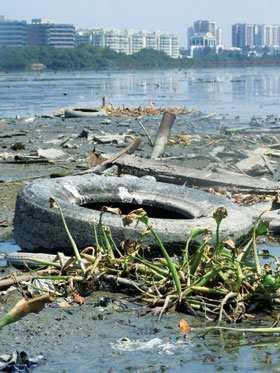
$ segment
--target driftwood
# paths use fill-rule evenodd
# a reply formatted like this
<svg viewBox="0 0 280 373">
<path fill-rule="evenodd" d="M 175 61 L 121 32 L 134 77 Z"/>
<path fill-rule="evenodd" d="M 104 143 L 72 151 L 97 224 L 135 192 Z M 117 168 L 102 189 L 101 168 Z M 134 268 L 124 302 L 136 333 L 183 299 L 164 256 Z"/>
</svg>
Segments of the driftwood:
<svg viewBox="0 0 280 373">
<path fill-rule="evenodd" d="M 174 165 L 164 162 L 164 160 L 154 160 L 144 159 L 134 156 L 126 155 L 114 162 L 119 168 L 119 173 L 124 173 L 134 175 L 140 177 L 148 175 L 154 176 L 159 181 L 181 185 L 186 185 L 190 187 L 198 187 L 207 191 L 210 188 L 223 188 L 230 191 L 241 192 L 249 192 L 263 194 L 274 194 L 279 188 L 279 184 L 268 180 L 265 180 L 226 171 L 220 171 L 216 172 L 205 170 L 198 170 Z"/>
<path fill-rule="evenodd" d="M 102 164 L 98 166 L 93 169 L 93 172 L 98 173 L 100 173 L 104 171 L 109 165 L 113 165 L 116 161 L 122 157 L 127 154 L 132 154 L 138 148 L 141 143 L 141 138 L 137 138 L 129 144 L 126 148 L 122 150 L 118 153 L 114 155 L 107 160 L 105 160 Z"/>
<path fill-rule="evenodd" d="M 8 289 L 11 286 L 19 284 L 23 282 L 27 282 L 41 275 L 43 276 L 46 275 L 51 275 L 55 273 L 56 273 L 56 271 L 48 270 L 43 270 L 41 271 L 37 271 L 36 274 L 20 274 L 18 275 L 14 273 L 9 276 L 10 277 L 0 278 L 0 291 Z"/>
<path fill-rule="evenodd" d="M 96 157 L 94 151 L 90 156 L 90 161 L 91 163 L 93 159 L 95 156 L 97 162 L 102 162 L 97 165 L 93 167 L 86 171 L 77 173 L 76 175 L 82 175 L 90 173 L 95 173 L 100 174 L 102 173 L 108 168 L 115 164 L 116 161 L 122 157 L 127 154 L 131 154 L 138 148 L 141 143 L 141 138 L 136 138 L 135 140 L 131 142 L 128 146 L 119 152 L 106 159 L 101 155 L 97 155 Z"/>
<path fill-rule="evenodd" d="M 151 159 L 156 159 L 160 157 L 163 154 L 168 141 L 168 136 L 169 138 L 171 128 L 174 123 L 176 118 L 175 114 L 169 112 L 165 112 L 163 115 L 159 130 L 157 134 L 152 152 L 151 157 Z"/>
</svg>

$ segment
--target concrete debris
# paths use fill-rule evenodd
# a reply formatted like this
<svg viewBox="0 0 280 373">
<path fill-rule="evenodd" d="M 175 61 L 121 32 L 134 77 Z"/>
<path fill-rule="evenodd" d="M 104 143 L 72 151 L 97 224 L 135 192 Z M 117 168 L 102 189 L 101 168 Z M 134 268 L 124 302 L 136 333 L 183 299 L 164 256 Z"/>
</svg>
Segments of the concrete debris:
<svg viewBox="0 0 280 373">
<path fill-rule="evenodd" d="M 34 117 L 29 117 L 31 118 L 26 118 L 24 121 L 27 123 L 33 123 L 34 122 L 36 118 Z"/>
<path fill-rule="evenodd" d="M 263 148 L 258 148 L 253 152 L 246 158 L 236 163 L 236 167 L 242 172 L 247 174 L 251 176 L 261 176 L 265 174 L 267 172 L 266 163 L 263 157 L 263 154 L 264 156 L 266 150 Z"/>
<path fill-rule="evenodd" d="M 65 153 L 61 150 L 53 148 L 48 148 L 50 149 L 38 149 L 36 152 L 36 154 L 40 157 L 45 158 L 51 161 L 53 161 L 59 159 L 65 158 Z"/>
</svg>

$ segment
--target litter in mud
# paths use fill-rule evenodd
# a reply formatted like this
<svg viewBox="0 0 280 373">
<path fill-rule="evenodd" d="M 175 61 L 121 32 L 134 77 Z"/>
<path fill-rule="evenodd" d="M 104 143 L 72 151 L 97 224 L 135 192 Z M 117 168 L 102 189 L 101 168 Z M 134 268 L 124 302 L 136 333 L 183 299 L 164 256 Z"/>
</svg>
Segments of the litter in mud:
<svg viewBox="0 0 280 373">
<path fill-rule="evenodd" d="M 30 357 L 26 352 L 22 351 L 23 352 L 17 352 L 10 354 L 1 355 L 0 358 L 0 371 L 9 372 L 13 373 L 14 372 L 18 372 L 27 373 L 31 371 L 29 370 L 37 366 L 41 363 L 42 363 L 44 359 L 44 355 L 39 355 L 35 357 Z"/>
</svg>

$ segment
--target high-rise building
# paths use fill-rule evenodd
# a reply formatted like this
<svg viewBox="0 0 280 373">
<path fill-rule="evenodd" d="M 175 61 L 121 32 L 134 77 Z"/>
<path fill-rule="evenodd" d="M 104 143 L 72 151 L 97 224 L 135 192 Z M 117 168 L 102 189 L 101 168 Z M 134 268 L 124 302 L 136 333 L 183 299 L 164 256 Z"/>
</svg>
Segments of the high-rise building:
<svg viewBox="0 0 280 373">
<path fill-rule="evenodd" d="M 263 25 L 254 25 L 254 45 L 258 47 L 262 47 L 260 46 L 264 45 L 263 36 L 264 34 L 262 28 Z"/>
<path fill-rule="evenodd" d="M 105 47 L 105 31 L 102 29 L 96 29 L 91 31 L 92 33 L 92 45 L 96 47 L 103 48 Z"/>
<path fill-rule="evenodd" d="M 194 28 L 192 27 L 188 27 L 187 32 L 187 48 L 190 49 L 191 45 L 191 39 L 194 35 Z"/>
<path fill-rule="evenodd" d="M 246 42 L 245 43 L 245 47 L 252 48 L 256 45 L 254 43 L 255 41 L 254 33 L 255 27 L 255 25 L 251 24 L 247 24 L 246 26 L 245 33 Z"/>
<path fill-rule="evenodd" d="M 216 38 L 211 34 L 213 33 L 207 33 L 205 34 L 194 34 L 193 38 L 192 36 L 191 39 L 191 49 L 192 47 L 203 48 L 215 48 L 216 46 Z"/>
<path fill-rule="evenodd" d="M 25 21 L 14 21 L 6 20 L 2 15 L 0 22 L 0 47 L 14 47 L 12 48 L 25 47 L 27 44 L 27 22 Z"/>
<path fill-rule="evenodd" d="M 146 36 L 146 48 L 148 49 L 152 49 L 157 50 L 158 48 L 158 34 L 155 32 L 151 32 L 153 33 L 147 33 Z"/>
<path fill-rule="evenodd" d="M 210 33 L 214 36 L 216 36 L 216 23 L 208 20 L 198 20 L 194 22 L 193 27 L 194 33 L 199 34 L 205 34 Z"/>
<path fill-rule="evenodd" d="M 254 25 L 250 24 L 244 24 L 246 23 L 240 24 L 241 23 L 237 24 L 232 25 L 232 46 L 235 47 L 244 49 L 245 48 L 251 48 L 253 47 L 255 42 L 254 31 L 255 29 Z"/>
<path fill-rule="evenodd" d="M 222 38 L 222 28 L 220 27 L 219 26 L 216 30 L 216 46 L 221 46 L 223 45 Z"/>
<path fill-rule="evenodd" d="M 280 43 L 279 36 L 279 26 L 277 25 L 272 25 L 271 28 L 271 46 L 274 47 L 279 47 Z"/>
<path fill-rule="evenodd" d="M 122 30 L 124 31 L 119 31 L 119 53 L 129 54 L 130 52 L 130 39 L 129 32 L 126 30 Z"/>
<path fill-rule="evenodd" d="M 32 19 L 31 23 L 27 25 L 27 33 L 28 45 L 31 46 L 42 46 L 47 45 L 47 30 L 51 23 L 47 21 L 43 21 L 42 19 Z"/>
<path fill-rule="evenodd" d="M 173 58 L 179 58 L 180 53 L 179 52 L 179 40 L 177 35 L 173 34 L 171 34 L 171 54 L 169 56 Z"/>
<path fill-rule="evenodd" d="M 232 43 L 233 47 L 237 47 L 242 49 L 247 48 L 252 48 L 259 47 L 263 48 L 266 47 L 270 47 L 274 48 L 280 46 L 280 25 L 269 25 L 261 24 L 263 25 L 253 24 L 244 24 L 236 24 L 232 26 Z"/>
<path fill-rule="evenodd" d="M 77 46 L 88 45 L 92 44 L 92 32 L 87 30 L 78 30 L 76 33 L 76 44 Z"/>
<path fill-rule="evenodd" d="M 189 50 L 191 50 L 191 55 L 193 49 L 198 49 L 209 48 L 213 49 L 217 47 L 222 47 L 222 29 L 217 26 L 216 22 L 208 20 L 198 20 L 193 23 L 193 26 L 188 28 L 187 35 L 187 45 Z"/>
<path fill-rule="evenodd" d="M 49 21 L 45 21 L 41 19 L 33 19 L 30 24 L 25 21 L 14 21 L 6 20 L 2 15 L 0 18 L 0 47 L 11 47 L 40 46 L 45 46 L 47 45 L 58 48 L 67 48 L 75 46 L 75 28 L 73 25 L 59 24 L 55 24 Z"/>
<path fill-rule="evenodd" d="M 130 53 L 133 54 L 134 54 L 140 51 L 145 48 L 146 48 L 146 44 L 145 33 L 142 31 L 138 31 L 140 32 L 135 32 L 131 34 L 131 49 Z"/>
<path fill-rule="evenodd" d="M 50 24 L 48 28 L 47 29 L 47 45 L 48 45 L 55 48 L 71 48 L 75 47 L 75 28 L 73 25 L 69 24 Z"/>
</svg>

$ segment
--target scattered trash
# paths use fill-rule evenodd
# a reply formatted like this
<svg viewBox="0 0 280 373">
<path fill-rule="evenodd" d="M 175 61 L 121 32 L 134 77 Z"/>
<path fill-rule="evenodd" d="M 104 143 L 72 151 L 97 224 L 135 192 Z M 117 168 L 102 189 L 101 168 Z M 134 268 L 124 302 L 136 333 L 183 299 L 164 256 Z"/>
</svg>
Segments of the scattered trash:
<svg viewBox="0 0 280 373">
<path fill-rule="evenodd" d="M 136 108 L 132 108 L 126 107 L 124 105 L 120 107 L 115 107 L 112 105 L 105 105 L 104 109 L 108 115 L 117 116 L 123 115 L 136 117 L 143 116 L 160 115 L 167 111 L 176 115 L 185 114 L 189 114 L 193 112 L 192 110 L 180 107 L 163 108 L 149 107 L 142 107 L 140 106 Z"/>
<path fill-rule="evenodd" d="M 124 352 L 128 352 L 143 351 L 152 353 L 157 352 L 160 354 L 173 355 L 176 351 L 178 347 L 176 343 L 172 343 L 168 341 L 166 342 L 159 338 L 154 338 L 150 340 L 146 341 L 140 340 L 131 340 L 128 338 L 121 338 L 115 343 L 111 343 L 112 349 Z M 180 342 L 177 344 L 182 345 Z"/>
<path fill-rule="evenodd" d="M 92 141 L 97 143 L 100 144 L 118 144 L 120 145 L 125 143 L 127 139 L 132 139 L 131 135 L 125 134 L 120 135 L 116 134 L 112 134 L 106 133 L 107 134 L 100 135 L 96 135 L 96 134 L 92 136 Z"/>
<path fill-rule="evenodd" d="M 107 125 L 111 124 L 111 120 L 109 119 L 105 119 L 100 123 L 106 125 Z"/>
<path fill-rule="evenodd" d="M 187 134 L 181 133 L 183 134 L 178 134 L 180 135 L 170 137 L 168 141 L 168 145 L 188 145 L 190 144 L 192 140 L 192 136 Z"/>
<path fill-rule="evenodd" d="M 29 117 L 31 118 L 26 118 L 25 121 L 27 123 L 33 123 L 34 122 L 36 118 L 34 117 Z"/>
<path fill-rule="evenodd" d="M 25 144 L 24 144 L 20 142 L 17 142 L 13 144 L 10 148 L 12 150 L 17 151 L 24 150 L 25 148 Z"/>
<path fill-rule="evenodd" d="M 0 219 L 0 227 L 6 228 L 7 227 L 10 225 L 6 220 Z"/>
<path fill-rule="evenodd" d="M 178 325 L 180 333 L 181 334 L 185 337 L 188 333 L 190 333 L 192 329 L 191 328 L 191 327 L 188 322 L 184 319 L 182 319 L 179 321 L 179 325 Z"/>
<path fill-rule="evenodd" d="M 14 372 L 29 373 L 31 369 L 35 367 L 39 364 L 45 359 L 43 355 L 39 355 L 35 357 L 30 357 L 26 352 L 22 351 L 23 352 L 17 352 L 10 354 L 8 354 L 0 355 L 0 371 L 10 372 Z"/>
</svg>

